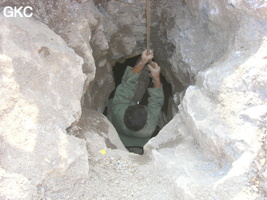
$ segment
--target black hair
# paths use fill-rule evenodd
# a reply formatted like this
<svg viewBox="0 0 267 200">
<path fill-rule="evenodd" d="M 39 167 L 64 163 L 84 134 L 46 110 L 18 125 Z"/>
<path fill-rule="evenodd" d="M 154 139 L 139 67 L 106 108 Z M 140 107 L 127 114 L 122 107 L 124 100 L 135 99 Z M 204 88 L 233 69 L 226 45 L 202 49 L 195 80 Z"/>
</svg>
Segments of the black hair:
<svg viewBox="0 0 267 200">
<path fill-rule="evenodd" d="M 124 116 L 124 122 L 127 128 L 134 131 L 138 131 L 142 129 L 145 125 L 147 120 L 147 112 L 144 106 L 142 105 L 132 105 L 134 106 L 129 106 L 126 110 Z"/>
</svg>

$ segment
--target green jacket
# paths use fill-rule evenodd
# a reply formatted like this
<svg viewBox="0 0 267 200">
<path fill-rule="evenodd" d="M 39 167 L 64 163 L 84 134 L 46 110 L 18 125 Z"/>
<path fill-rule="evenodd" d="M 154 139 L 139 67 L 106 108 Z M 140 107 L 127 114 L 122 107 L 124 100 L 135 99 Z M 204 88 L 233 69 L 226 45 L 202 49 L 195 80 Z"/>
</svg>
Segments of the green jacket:
<svg viewBox="0 0 267 200">
<path fill-rule="evenodd" d="M 137 131 L 133 131 L 128 129 L 124 123 L 124 115 L 127 108 L 131 105 L 136 104 L 132 100 L 133 96 L 134 96 L 139 76 L 141 75 L 133 73 L 131 67 L 127 67 L 127 68 L 122 79 L 122 83 L 117 87 L 113 100 L 109 103 L 109 107 L 108 118 L 113 125 L 116 129 L 119 135 L 121 140 L 126 147 L 133 146 L 144 146 L 148 141 L 151 137 L 157 125 L 158 119 L 162 106 L 164 102 L 164 95 L 162 87 L 160 88 L 148 88 L 148 92 L 150 97 L 148 99 L 148 104 L 145 108 L 148 114 L 147 121 L 146 125 L 141 130 Z"/>
</svg>

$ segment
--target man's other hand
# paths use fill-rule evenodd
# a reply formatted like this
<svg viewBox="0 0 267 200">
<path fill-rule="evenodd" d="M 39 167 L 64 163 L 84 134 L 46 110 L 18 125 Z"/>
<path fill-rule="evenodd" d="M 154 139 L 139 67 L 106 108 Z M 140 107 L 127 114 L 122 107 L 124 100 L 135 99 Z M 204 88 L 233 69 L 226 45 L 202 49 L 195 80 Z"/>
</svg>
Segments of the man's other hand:
<svg viewBox="0 0 267 200">
<path fill-rule="evenodd" d="M 152 61 L 149 65 L 148 63 L 148 67 L 151 73 L 152 79 L 153 77 L 154 87 L 157 88 L 161 87 L 160 74 L 161 69 L 159 65 L 157 63 L 153 62 Z"/>
<path fill-rule="evenodd" d="M 152 63 L 148 64 L 148 67 L 151 73 L 152 78 L 159 78 L 160 77 L 160 73 L 161 69 L 159 65 L 155 62 L 150 62 Z"/>
</svg>

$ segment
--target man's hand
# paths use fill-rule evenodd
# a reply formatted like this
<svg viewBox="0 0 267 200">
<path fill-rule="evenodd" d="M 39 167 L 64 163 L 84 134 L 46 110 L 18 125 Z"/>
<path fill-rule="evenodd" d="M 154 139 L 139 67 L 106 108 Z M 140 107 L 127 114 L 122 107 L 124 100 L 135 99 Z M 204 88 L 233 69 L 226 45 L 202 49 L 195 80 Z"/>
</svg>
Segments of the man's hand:
<svg viewBox="0 0 267 200">
<path fill-rule="evenodd" d="M 160 71 L 161 69 L 159 65 L 155 62 L 150 62 L 152 63 L 148 64 L 148 67 L 151 73 L 152 78 L 155 79 L 160 78 Z"/>
<path fill-rule="evenodd" d="M 140 61 L 136 64 L 132 70 L 134 73 L 139 74 L 140 74 L 147 62 L 148 63 L 153 57 L 153 53 L 150 49 L 149 53 L 150 52 L 148 55 L 147 50 L 145 50 L 144 52 L 143 50 Z"/>
<path fill-rule="evenodd" d="M 159 88 L 161 87 L 160 74 L 161 69 L 159 65 L 156 63 L 155 62 L 151 62 L 148 66 L 149 69 L 151 73 L 151 75 L 153 79 L 154 84 L 154 88 Z"/>
<path fill-rule="evenodd" d="M 149 53 L 148 55 L 148 51 L 146 50 L 142 52 L 141 58 L 141 62 L 144 64 L 148 63 L 149 61 L 153 59 L 154 56 L 152 51 L 150 50 L 149 49 Z"/>
</svg>

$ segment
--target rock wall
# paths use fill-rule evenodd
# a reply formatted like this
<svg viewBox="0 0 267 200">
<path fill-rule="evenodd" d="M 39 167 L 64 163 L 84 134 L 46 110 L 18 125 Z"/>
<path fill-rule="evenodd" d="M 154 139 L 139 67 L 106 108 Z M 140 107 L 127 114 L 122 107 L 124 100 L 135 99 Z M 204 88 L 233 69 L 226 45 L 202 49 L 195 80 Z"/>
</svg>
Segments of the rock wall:
<svg viewBox="0 0 267 200">
<path fill-rule="evenodd" d="M 191 120 L 195 124 L 194 128 L 198 129 L 205 129 L 202 133 L 194 131 L 198 141 L 203 141 L 205 148 L 213 151 L 217 158 L 222 156 L 234 161 L 244 149 L 254 149 L 252 146 L 257 145 L 260 134 L 264 129 L 266 117 L 266 90 L 263 86 L 266 81 L 266 77 L 265 73 L 266 67 L 265 59 L 266 45 L 265 35 L 266 25 L 263 27 L 261 22 L 253 19 L 246 18 L 240 23 L 241 27 L 236 34 L 235 41 L 231 52 L 223 59 L 214 64 L 211 68 L 200 73 L 197 77 L 197 84 L 188 88 L 182 105 L 183 113 L 187 117 L 191 116 Z M 213 150 L 211 146 L 212 141 L 216 144 L 220 144 L 224 143 L 229 146 L 229 142 L 235 142 L 229 148 L 216 146 Z M 230 152 L 221 155 L 215 154 L 218 149 L 220 153 L 225 150 Z M 233 155 L 234 151 L 239 153 L 237 155 Z M 252 145 L 250 148 L 245 145 Z M 195 97 L 199 98 L 196 102 Z M 227 137 L 224 139 L 221 137 Z"/>
<path fill-rule="evenodd" d="M 67 0 L 59 1 L 55 0 L 49 1 L 35 1 L 25 0 L 19 1 L 15 0 L 7 1 L 5 0 L 0 2 L 1 10 L 6 6 L 32 6 L 34 15 L 33 17 L 47 25 L 51 29 L 63 38 L 69 47 L 71 47 L 77 54 L 83 58 L 84 62 L 82 68 L 87 77 L 84 87 L 83 93 L 87 93 L 83 97 L 82 104 L 86 104 L 87 107 L 91 107 L 102 112 L 105 102 L 109 95 L 107 91 L 113 90 L 114 86 L 110 61 L 107 61 L 107 51 L 109 47 L 104 31 L 102 21 L 102 17 L 92 1 L 71 1 Z"/>
<path fill-rule="evenodd" d="M 209 199 L 217 189 L 218 184 L 225 188 L 242 184 L 240 191 L 247 190 L 245 185 L 251 185 L 250 189 L 256 193 L 266 191 L 266 153 L 264 139 L 266 135 L 266 112 L 267 98 L 265 86 L 266 82 L 266 13 L 267 4 L 259 1 L 251 3 L 242 3 L 234 1 L 229 2 L 199 1 L 184 1 L 180 6 L 188 19 L 194 19 L 195 24 L 185 19 L 174 12 L 166 12 L 174 14 L 168 17 L 169 26 L 166 30 L 173 38 L 167 38 L 175 47 L 170 60 L 173 73 L 183 77 L 179 78 L 184 85 L 194 84 L 187 89 L 179 107 L 181 122 L 171 122 L 172 126 L 164 128 L 160 134 L 159 138 L 151 141 L 146 148 L 150 152 L 154 148 L 158 148 L 161 155 L 170 159 L 171 156 L 160 148 L 168 145 L 180 138 L 186 140 L 173 149 L 178 164 L 187 161 L 176 150 L 189 143 L 185 142 L 192 137 L 208 155 L 212 155 L 224 172 L 228 170 L 229 176 L 225 176 L 215 184 L 214 189 L 209 189 L 210 197 L 198 195 L 196 191 L 200 190 L 205 191 L 198 179 L 191 176 L 195 173 L 202 174 L 201 169 L 191 169 L 190 173 L 185 172 L 186 176 L 181 175 L 176 181 L 178 187 L 178 191 L 182 193 L 185 199 L 193 199 L 198 198 Z M 179 130 L 176 134 L 166 134 L 171 131 L 173 126 Z M 178 126 L 183 126 L 183 121 L 189 130 L 185 131 Z M 247 195 L 236 192 L 236 196 L 242 198 Z M 233 199 L 228 192 L 228 197 L 222 194 L 223 199 Z M 200 155 L 195 155 L 191 160 L 197 160 Z M 248 11 L 248 6 L 253 7 L 253 11 Z M 169 9 L 176 9 L 174 3 Z M 211 182 L 208 175 L 205 179 Z M 231 167 L 227 169 L 227 162 Z M 242 179 L 243 183 L 238 182 Z M 248 198 L 257 198 L 252 196 Z"/>
<path fill-rule="evenodd" d="M 83 60 L 68 47 L 62 38 L 57 35 L 46 26 L 37 20 L 24 18 L 6 18 L 1 13 L 0 18 L 1 23 L 0 36 L 0 88 L 1 102 L 0 111 L 1 115 L 0 128 L 1 138 L 0 142 L 1 150 L 1 184 L 0 195 L 1 199 L 44 199 L 44 195 L 51 187 L 55 191 L 61 191 L 68 190 L 69 185 L 82 182 L 88 175 L 88 157 L 84 141 L 72 136 L 67 135 L 65 129 L 81 117 L 81 107 L 80 100 L 82 96 L 85 76 L 82 72 Z"/>
</svg>

